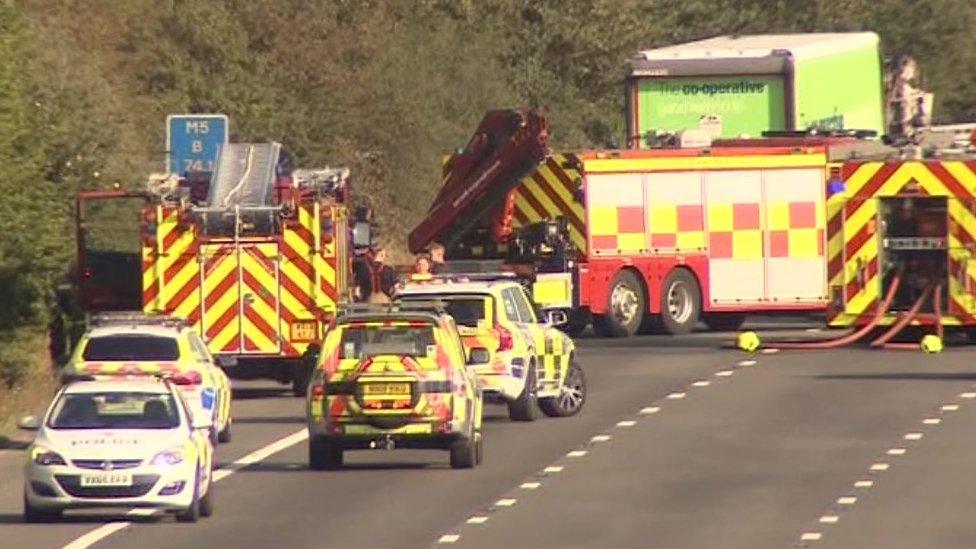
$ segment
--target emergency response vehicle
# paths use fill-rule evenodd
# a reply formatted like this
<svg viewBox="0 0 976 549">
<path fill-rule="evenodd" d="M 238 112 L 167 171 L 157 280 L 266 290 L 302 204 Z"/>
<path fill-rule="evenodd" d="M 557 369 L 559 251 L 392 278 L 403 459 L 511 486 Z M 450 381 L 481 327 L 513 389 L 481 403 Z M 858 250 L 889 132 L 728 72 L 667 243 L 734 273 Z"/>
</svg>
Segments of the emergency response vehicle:
<svg viewBox="0 0 976 549">
<path fill-rule="evenodd" d="M 175 383 L 165 379 L 140 376 L 109 381 L 73 381 L 60 389 L 43 418 L 27 417 L 20 421 L 20 428 L 36 431 L 35 441 L 28 447 L 24 475 L 24 517 L 27 522 L 55 520 L 68 509 L 115 507 L 145 507 L 174 512 L 178 521 L 191 522 L 213 513 L 213 448 L 207 434 L 211 426 L 209 419 L 192 416 Z"/>
<path fill-rule="evenodd" d="M 369 224 L 349 212 L 349 170 L 342 168 L 292 169 L 290 158 L 278 143 L 232 143 L 221 146 L 212 177 L 153 175 L 146 192 L 93 191 L 78 193 L 78 282 L 83 310 L 120 309 L 135 297 L 144 312 L 185 318 L 204 339 L 209 350 L 233 378 L 268 377 L 292 383 L 295 393 L 304 394 L 318 344 L 338 305 L 351 297 L 350 273 L 355 249 L 369 249 Z M 97 224 L 92 213 L 96 206 L 112 201 L 141 200 L 138 245 L 132 261 L 124 261 L 119 252 L 95 249 Z"/>
<path fill-rule="evenodd" d="M 565 417 L 577 414 L 583 407 L 586 397 L 586 384 L 583 370 L 576 359 L 574 342 L 554 326 L 567 321 L 563 312 L 551 311 L 544 315 L 533 304 L 521 285 L 512 277 L 499 274 L 460 274 L 433 277 L 429 280 L 408 283 L 398 291 L 397 300 L 406 304 L 428 300 L 440 302 L 457 323 L 465 345 L 469 348 L 486 348 L 491 357 L 488 363 L 474 367 L 486 399 L 505 403 L 512 421 L 533 421 L 537 416 L 537 406 L 550 417 Z"/>
<path fill-rule="evenodd" d="M 313 375 L 308 396 L 309 462 L 313 470 L 341 468 L 345 450 L 411 448 L 448 450 L 451 468 L 472 468 L 482 461 L 483 453 L 482 418 L 483 397 L 473 368 L 488 361 L 488 351 L 482 348 L 465 349 L 453 319 L 448 314 L 392 308 L 366 307 L 350 311 L 336 319 L 326 335 L 318 365 Z"/>
<path fill-rule="evenodd" d="M 444 184 L 429 212 L 409 236 L 411 249 L 418 252 L 436 240 L 447 246 L 449 260 L 496 260 L 531 280 L 534 301 L 546 309 L 561 309 L 569 313 L 568 333 L 579 333 L 592 318 L 594 329 L 604 336 L 628 336 L 641 331 L 689 332 L 700 318 L 713 328 L 736 328 L 747 313 L 824 310 L 827 299 L 825 246 L 827 158 L 823 144 L 780 146 L 763 143 L 684 143 L 651 150 L 619 150 L 554 153 L 546 148 L 548 133 L 545 117 L 539 112 L 495 111 L 488 113 L 466 148 L 446 160 Z"/>
<path fill-rule="evenodd" d="M 231 411 L 232 392 L 227 376 L 216 364 L 199 335 L 184 320 L 161 316 L 149 316 L 136 312 L 96 315 L 91 320 L 91 327 L 81 338 L 61 373 L 67 380 L 77 376 L 96 376 L 102 380 L 135 375 L 158 376 L 178 376 L 181 382 L 177 387 L 186 400 L 192 414 L 197 418 L 205 418 L 212 424 L 211 431 L 214 442 L 230 442 L 233 419 Z"/>
</svg>

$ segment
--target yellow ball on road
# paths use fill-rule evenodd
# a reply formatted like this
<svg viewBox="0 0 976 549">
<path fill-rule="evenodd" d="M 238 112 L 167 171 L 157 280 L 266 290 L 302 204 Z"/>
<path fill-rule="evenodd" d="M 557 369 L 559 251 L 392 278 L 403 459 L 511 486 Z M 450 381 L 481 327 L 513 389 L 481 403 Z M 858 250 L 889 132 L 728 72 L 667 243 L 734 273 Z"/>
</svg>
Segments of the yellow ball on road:
<svg viewBox="0 0 976 549">
<path fill-rule="evenodd" d="M 938 336 L 930 334 L 923 337 L 920 342 L 920 346 L 923 351 L 927 353 L 938 353 L 942 351 L 943 347 L 943 342 Z"/>
<path fill-rule="evenodd" d="M 755 352 L 761 345 L 760 339 L 756 333 L 752 331 L 747 331 L 739 334 L 737 344 L 740 349 L 747 352 Z"/>
</svg>

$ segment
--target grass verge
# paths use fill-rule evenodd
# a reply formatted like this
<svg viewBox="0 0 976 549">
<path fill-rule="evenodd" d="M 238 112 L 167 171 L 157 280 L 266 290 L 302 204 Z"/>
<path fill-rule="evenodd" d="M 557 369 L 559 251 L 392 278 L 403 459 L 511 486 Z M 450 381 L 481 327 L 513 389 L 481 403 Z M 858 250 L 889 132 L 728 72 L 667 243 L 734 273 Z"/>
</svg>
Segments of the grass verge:
<svg viewBox="0 0 976 549">
<path fill-rule="evenodd" d="M 34 328 L 23 328 L 4 338 L 2 350 L 0 350 L 0 368 L 3 372 L 0 381 L 0 450 L 21 448 L 32 437 L 28 434 L 16 429 L 16 420 L 24 414 L 37 414 L 43 412 L 56 388 L 56 381 L 47 346 L 47 337 L 44 329 Z"/>
</svg>

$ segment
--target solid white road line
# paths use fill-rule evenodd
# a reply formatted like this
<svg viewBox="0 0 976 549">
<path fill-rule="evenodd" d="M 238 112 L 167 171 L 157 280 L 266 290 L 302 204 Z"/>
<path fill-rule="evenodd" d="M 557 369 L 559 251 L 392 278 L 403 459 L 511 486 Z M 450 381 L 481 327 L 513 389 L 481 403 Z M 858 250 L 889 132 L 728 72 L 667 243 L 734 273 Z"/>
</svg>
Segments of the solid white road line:
<svg viewBox="0 0 976 549">
<path fill-rule="evenodd" d="M 251 453 L 229 464 L 224 468 L 214 471 L 212 481 L 217 482 L 250 465 L 260 462 L 274 454 L 307 439 L 308 433 L 306 429 L 302 429 Z M 130 526 L 133 523 L 126 521 L 120 521 L 103 525 L 85 534 L 66 545 L 63 549 L 85 549 L 109 536 Z M 150 509 L 133 509 L 126 513 L 127 516 L 149 516 L 156 512 Z"/>
</svg>

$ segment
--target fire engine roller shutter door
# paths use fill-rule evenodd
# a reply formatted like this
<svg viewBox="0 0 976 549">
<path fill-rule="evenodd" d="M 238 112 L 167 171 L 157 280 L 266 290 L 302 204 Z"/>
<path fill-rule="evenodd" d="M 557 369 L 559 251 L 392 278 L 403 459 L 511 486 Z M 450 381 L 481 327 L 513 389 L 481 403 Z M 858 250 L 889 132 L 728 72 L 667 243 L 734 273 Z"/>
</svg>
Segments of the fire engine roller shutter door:
<svg viewBox="0 0 976 549">
<path fill-rule="evenodd" d="M 592 174 L 587 176 L 587 224 L 590 250 L 593 256 L 605 256 L 639 254 L 647 250 L 647 229 L 644 199 L 645 195 L 643 177 L 641 173 L 621 173 L 617 174 Z"/>
<path fill-rule="evenodd" d="M 688 253 L 703 252 L 706 248 L 702 202 L 702 173 L 698 171 L 680 171 L 678 172 L 654 172 L 646 174 L 645 181 L 650 248 L 655 252 L 672 252 Z"/>
<path fill-rule="evenodd" d="M 704 184 L 707 212 L 707 226 L 709 237 L 709 293 L 712 303 L 717 305 L 761 302 L 765 294 L 765 266 L 763 256 L 763 234 L 761 221 L 762 187 L 762 172 L 758 170 L 740 170 L 736 171 L 707 171 L 704 176 Z"/>
<path fill-rule="evenodd" d="M 764 224 L 766 244 L 766 298 L 774 303 L 792 302 L 796 303 L 820 302 L 826 299 L 825 220 L 824 186 L 825 178 L 824 170 L 817 168 L 764 170 Z"/>
</svg>

